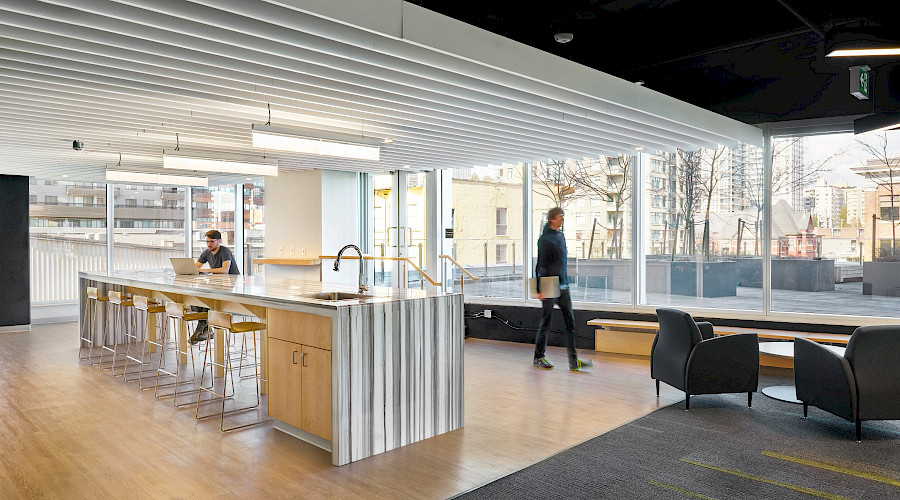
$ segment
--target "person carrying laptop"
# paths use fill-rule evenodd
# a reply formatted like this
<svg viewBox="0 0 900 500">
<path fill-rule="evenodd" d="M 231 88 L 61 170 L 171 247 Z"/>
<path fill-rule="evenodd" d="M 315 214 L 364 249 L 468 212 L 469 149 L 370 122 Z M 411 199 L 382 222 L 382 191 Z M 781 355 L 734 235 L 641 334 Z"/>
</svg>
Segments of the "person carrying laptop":
<svg viewBox="0 0 900 500">
<path fill-rule="evenodd" d="M 201 254 L 196 263 L 198 270 L 205 264 L 209 264 L 209 269 L 203 269 L 204 272 L 218 274 L 241 274 L 233 254 L 229 248 L 221 244 L 221 233 L 217 230 L 210 230 L 205 234 L 207 247 Z M 207 339 L 208 325 L 206 320 L 199 320 L 194 333 L 190 339 L 192 344 Z"/>
<path fill-rule="evenodd" d="M 579 359 L 576 352 L 574 318 L 567 276 L 567 250 L 565 238 L 561 229 L 564 219 L 564 210 L 558 206 L 549 210 L 547 214 L 547 222 L 538 241 L 538 256 L 535 272 L 537 297 L 542 301 L 542 311 L 541 320 L 536 333 L 533 365 L 538 368 L 552 369 L 553 365 L 545 356 L 547 341 L 547 331 L 550 327 L 552 313 L 554 304 L 558 304 L 562 312 L 566 328 L 565 332 L 570 370 L 577 371 L 592 366 L 592 361 Z M 559 297 L 544 296 L 540 288 L 541 277 L 559 277 Z"/>
</svg>

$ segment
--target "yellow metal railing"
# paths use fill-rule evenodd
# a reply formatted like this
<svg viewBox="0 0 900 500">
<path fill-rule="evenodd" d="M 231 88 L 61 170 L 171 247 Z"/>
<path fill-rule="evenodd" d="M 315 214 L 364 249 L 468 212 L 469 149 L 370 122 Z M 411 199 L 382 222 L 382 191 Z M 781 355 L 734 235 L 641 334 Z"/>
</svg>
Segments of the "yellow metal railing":
<svg viewBox="0 0 900 500">
<path fill-rule="evenodd" d="M 440 255 L 439 258 L 448 260 L 454 265 L 462 271 L 468 277 L 473 280 L 477 280 L 481 279 L 473 275 L 454 259 L 449 255 Z M 464 284 L 465 280 L 464 276 L 461 276 L 460 281 L 460 292 L 464 294 Z M 444 276 L 447 276 L 446 267 L 446 261 L 444 261 Z"/>
<path fill-rule="evenodd" d="M 367 260 L 394 261 L 409 263 L 424 279 L 420 281 L 420 288 L 424 289 L 424 283 L 426 279 L 431 284 L 435 286 L 439 286 L 442 284 L 436 281 L 429 276 L 417 265 L 408 257 L 387 257 L 366 255 L 362 259 Z M 343 259 L 358 260 L 360 256 L 352 255 L 340 257 Z M 319 256 L 320 259 L 336 259 L 338 256 Z M 404 278 L 406 273 L 404 271 Z"/>
</svg>

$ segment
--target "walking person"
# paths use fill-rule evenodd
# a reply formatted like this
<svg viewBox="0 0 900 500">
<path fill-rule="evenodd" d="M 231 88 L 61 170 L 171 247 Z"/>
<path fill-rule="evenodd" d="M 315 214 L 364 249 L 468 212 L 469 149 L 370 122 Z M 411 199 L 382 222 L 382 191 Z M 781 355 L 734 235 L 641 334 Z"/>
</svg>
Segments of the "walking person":
<svg viewBox="0 0 900 500">
<path fill-rule="evenodd" d="M 547 331 L 550 326 L 554 304 L 558 304 L 562 312 L 566 327 L 566 343 L 570 370 L 579 371 L 594 364 L 589 360 L 578 359 L 575 344 L 574 316 L 567 277 L 567 251 L 565 238 L 561 229 L 564 219 L 564 211 L 559 207 L 554 207 L 547 212 L 547 222 L 538 241 L 538 256 L 535 271 L 537 297 L 542 301 L 542 317 L 536 334 L 533 366 L 545 369 L 552 369 L 553 365 L 545 356 L 547 341 Z M 540 288 L 540 278 L 554 276 L 559 277 L 559 298 L 545 297 Z"/>
</svg>

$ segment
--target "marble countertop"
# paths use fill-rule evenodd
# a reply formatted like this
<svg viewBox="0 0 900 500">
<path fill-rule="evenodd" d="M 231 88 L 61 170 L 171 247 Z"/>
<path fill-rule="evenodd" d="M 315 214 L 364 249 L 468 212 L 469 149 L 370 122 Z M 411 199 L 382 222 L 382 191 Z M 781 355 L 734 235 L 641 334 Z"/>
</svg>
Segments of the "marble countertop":
<svg viewBox="0 0 900 500">
<path fill-rule="evenodd" d="M 221 274 L 177 275 L 171 270 L 130 270 L 126 271 L 109 271 L 79 272 L 79 278 L 139 288 L 149 288 L 165 292 L 222 298 L 236 301 L 290 303 L 332 308 L 365 304 L 402 301 L 449 295 L 439 291 L 412 289 L 401 290 L 387 287 L 370 287 L 365 297 L 339 300 L 326 300 L 315 298 L 314 295 L 332 292 L 340 292 L 354 294 L 358 291 L 356 285 L 277 278 L 268 278 L 264 275 L 227 275 Z"/>
</svg>

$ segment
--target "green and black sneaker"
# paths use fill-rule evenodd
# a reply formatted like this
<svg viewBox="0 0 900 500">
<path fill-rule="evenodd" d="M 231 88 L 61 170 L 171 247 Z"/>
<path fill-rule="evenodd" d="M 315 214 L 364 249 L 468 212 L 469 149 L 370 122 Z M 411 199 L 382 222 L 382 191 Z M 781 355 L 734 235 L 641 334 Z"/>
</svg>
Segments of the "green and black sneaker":
<svg viewBox="0 0 900 500">
<path fill-rule="evenodd" d="M 538 358 L 534 359 L 533 364 L 536 367 L 544 369 L 551 369 L 555 366 L 545 358 L 541 357 L 543 358 Z"/>
<path fill-rule="evenodd" d="M 589 368 L 593 366 L 593 361 L 589 360 L 576 359 L 575 364 L 570 364 L 570 371 L 580 371 L 584 368 Z"/>
</svg>

